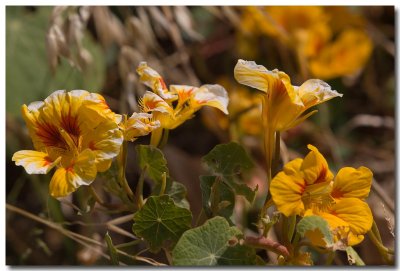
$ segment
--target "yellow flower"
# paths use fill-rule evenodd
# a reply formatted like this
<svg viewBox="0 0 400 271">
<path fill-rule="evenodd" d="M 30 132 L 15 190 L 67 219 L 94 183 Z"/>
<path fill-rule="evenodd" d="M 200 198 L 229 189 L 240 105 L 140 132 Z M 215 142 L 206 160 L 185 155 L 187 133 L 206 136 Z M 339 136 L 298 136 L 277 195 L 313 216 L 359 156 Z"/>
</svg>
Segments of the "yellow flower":
<svg viewBox="0 0 400 271">
<path fill-rule="evenodd" d="M 286 164 L 283 170 L 274 177 L 271 183 L 270 190 L 272 198 L 279 211 L 286 216 L 297 215 L 303 216 L 314 215 L 320 216 L 327 221 L 337 241 L 340 237 L 346 239 L 347 245 L 350 246 L 360 243 L 364 237 L 363 235 L 371 229 L 373 219 L 371 211 L 368 205 L 364 200 L 368 196 L 372 180 L 372 173 L 367 167 L 361 167 L 357 169 L 349 167 L 342 168 L 338 173 L 335 178 L 331 172 L 325 159 L 315 146 L 307 145 L 311 152 L 303 159 L 298 158 Z"/>
<path fill-rule="evenodd" d="M 176 100 L 176 95 L 170 92 L 169 92 L 163 79 L 155 70 L 149 67 L 148 67 L 146 62 L 141 62 L 138 68 L 137 69 L 137 73 L 138 73 L 140 77 L 140 81 L 150 88 L 158 95 L 163 99 L 168 100 Z"/>
<path fill-rule="evenodd" d="M 210 106 L 218 109 L 227 114 L 228 97 L 225 89 L 218 85 L 204 85 L 200 87 L 196 87 L 184 85 L 171 85 L 168 90 L 161 76 L 144 62 L 139 65 L 137 70 L 143 83 L 151 88 L 153 92 L 147 91 L 140 101 L 141 110 L 146 113 L 152 113 L 155 120 L 159 120 L 161 129 L 174 129 L 193 116 L 194 113 L 204 106 Z"/>
<path fill-rule="evenodd" d="M 276 131 L 284 131 L 298 124 L 316 112 L 316 110 L 306 114 L 303 113 L 311 107 L 342 95 L 336 91 L 331 89 L 329 85 L 323 81 L 316 79 L 311 79 L 306 81 L 299 87 L 291 85 L 289 76 L 285 73 L 277 70 L 269 71 L 264 66 L 258 65 L 253 61 L 238 60 L 234 70 L 235 79 L 240 83 L 260 90 L 264 93 L 264 104 L 267 121 L 269 129 Z"/>
<path fill-rule="evenodd" d="M 318 49 L 324 45 L 329 40 L 331 33 L 328 23 L 329 17 L 324 11 L 322 7 L 312 6 L 269 6 L 267 7 L 246 7 L 243 12 L 242 23 L 243 31 L 257 33 L 271 36 L 277 38 L 284 44 L 293 49 L 298 50 L 306 56 L 311 56 L 317 53 Z"/>
<path fill-rule="evenodd" d="M 261 135 L 263 130 L 260 124 L 261 120 L 261 100 L 255 91 L 253 90 L 237 84 L 227 77 L 221 77 L 216 81 L 228 91 L 229 97 L 229 103 L 228 110 L 230 115 L 230 119 L 219 110 L 210 110 L 204 111 L 203 120 L 206 125 L 210 130 L 217 131 L 223 131 L 227 132 L 230 128 L 231 137 L 235 138 L 244 134 L 249 135 L 257 136 Z"/>
<path fill-rule="evenodd" d="M 154 120 L 152 114 L 142 113 L 138 113 L 134 112 L 131 117 L 121 122 L 119 126 L 122 131 L 124 136 L 124 140 L 129 141 L 135 141 L 138 137 L 147 135 L 156 129 L 160 127 L 160 123 L 158 120 Z"/>
<path fill-rule="evenodd" d="M 49 192 L 54 197 L 63 197 L 74 191 L 81 185 L 88 185 L 95 179 L 97 172 L 103 172 L 110 167 L 112 159 L 118 155 L 123 139 L 116 121 L 120 118 L 110 110 L 101 95 L 92 93 L 82 90 L 75 90 L 68 92 L 64 90 L 60 90 L 53 93 L 42 102 L 33 102 L 28 106 L 22 105 L 22 113 L 32 139 L 35 150 L 24 150 L 16 152 L 11 160 L 24 167 L 28 174 L 47 174 L 52 168 L 57 167 L 50 183 Z"/>
<path fill-rule="evenodd" d="M 369 58 L 372 51 L 372 43 L 367 34 L 360 30 L 352 29 L 344 30 L 337 39 L 322 49 L 316 57 L 310 59 L 310 69 L 313 75 L 323 79 L 328 79 L 338 77 L 344 75 L 350 75 L 355 73 L 363 67 Z"/>
<path fill-rule="evenodd" d="M 297 55 L 304 67 L 310 71 L 313 76 L 326 80 L 355 73 L 363 67 L 371 54 L 373 45 L 371 39 L 365 32 L 366 24 L 364 18 L 360 15 L 346 7 L 288 6 L 270 6 L 268 7 L 245 7 L 241 20 L 242 32 L 238 33 L 241 39 L 237 46 L 243 51 L 251 53 L 245 55 L 256 55 L 256 50 L 251 51 L 252 45 L 245 42 L 254 40 L 254 35 L 267 35 L 277 39 L 283 44 L 292 49 Z"/>
</svg>

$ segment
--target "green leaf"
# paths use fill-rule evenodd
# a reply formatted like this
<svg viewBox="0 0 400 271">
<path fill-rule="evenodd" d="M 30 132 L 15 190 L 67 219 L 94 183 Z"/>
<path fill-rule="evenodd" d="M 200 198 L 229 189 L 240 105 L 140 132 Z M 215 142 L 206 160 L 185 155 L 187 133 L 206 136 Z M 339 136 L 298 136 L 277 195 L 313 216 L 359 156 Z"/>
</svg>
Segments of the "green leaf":
<svg viewBox="0 0 400 271">
<path fill-rule="evenodd" d="M 227 185 L 223 182 L 217 180 L 218 176 L 200 176 L 200 185 L 202 193 L 202 205 L 205 212 L 208 217 L 217 216 L 221 216 L 225 218 L 232 224 L 230 218 L 233 212 L 235 201 L 235 195 L 233 190 Z M 211 191 L 214 190 L 214 193 Z"/>
<path fill-rule="evenodd" d="M 254 200 L 258 186 L 253 190 L 241 181 L 240 177 L 243 177 L 243 174 L 254 166 L 254 164 L 242 146 L 232 141 L 231 143 L 218 145 L 211 150 L 202 160 L 213 172 L 214 176 L 204 176 L 200 177 L 200 184 L 202 191 L 202 200 L 203 208 L 207 216 L 210 217 L 217 215 L 223 216 L 230 221 L 230 217 L 233 211 L 235 203 L 235 195 L 242 195 L 248 202 L 252 203 Z M 218 178 L 219 182 L 215 182 Z"/>
<path fill-rule="evenodd" d="M 142 170 L 146 169 L 147 174 L 155 183 L 154 194 L 158 194 L 161 185 L 163 172 L 167 174 L 167 189 L 171 185 L 172 181 L 169 177 L 169 170 L 167 166 L 167 162 L 161 150 L 153 146 L 149 145 L 137 145 L 136 149 L 138 156 L 138 161 L 139 165 Z"/>
<path fill-rule="evenodd" d="M 185 208 L 178 207 L 168 195 L 163 195 L 161 196 L 152 196 L 148 198 L 144 206 L 139 211 L 135 213 L 133 218 L 135 222 L 132 227 L 133 231 L 137 236 L 142 237 L 149 243 L 151 251 L 156 252 L 162 247 L 167 247 L 166 241 L 170 241 L 173 245 L 179 239 L 183 232 L 190 228 L 192 216 L 190 211 Z"/>
<path fill-rule="evenodd" d="M 353 248 L 354 247 L 347 247 L 346 250 L 348 260 L 350 265 L 356 264 L 358 266 L 365 266 L 365 264 L 361 258 L 358 254 Z"/>
<path fill-rule="evenodd" d="M 233 188 L 236 194 L 236 195 L 240 195 L 244 197 L 245 197 L 246 200 L 251 203 L 254 201 L 256 193 L 258 190 L 258 184 L 254 190 L 247 186 L 246 184 L 240 183 L 233 181 L 230 182 L 228 181 Z"/>
<path fill-rule="evenodd" d="M 240 245 L 236 238 L 240 238 L 242 234 L 238 228 L 229 226 L 228 222 L 223 217 L 214 217 L 206 222 L 205 224 L 199 227 L 186 231 L 176 245 L 172 252 L 173 265 L 196 266 L 227 265 L 254 265 L 256 262 L 256 257 L 255 250 L 246 246 Z"/>
<path fill-rule="evenodd" d="M 174 201 L 177 206 L 188 209 L 190 208 L 189 203 L 186 198 L 187 192 L 186 188 L 183 184 L 176 181 L 173 181 L 170 187 L 166 192 Z"/>
<path fill-rule="evenodd" d="M 308 216 L 301 219 L 297 225 L 297 231 L 302 237 L 306 237 L 311 240 L 315 244 L 319 244 L 326 247 L 333 247 L 333 237 L 328 224 L 326 220 L 319 216 Z"/>
<path fill-rule="evenodd" d="M 112 240 L 107 231 L 105 237 L 105 238 L 107 245 L 111 261 L 112 264 L 115 265 L 119 265 L 119 260 L 117 251 L 112 242 Z"/>
<path fill-rule="evenodd" d="M 240 174 L 244 170 L 248 170 L 255 166 L 253 162 L 246 152 L 242 146 L 234 142 L 218 145 L 211 150 L 207 155 L 203 157 L 203 161 L 217 174 L 227 176 Z"/>
</svg>

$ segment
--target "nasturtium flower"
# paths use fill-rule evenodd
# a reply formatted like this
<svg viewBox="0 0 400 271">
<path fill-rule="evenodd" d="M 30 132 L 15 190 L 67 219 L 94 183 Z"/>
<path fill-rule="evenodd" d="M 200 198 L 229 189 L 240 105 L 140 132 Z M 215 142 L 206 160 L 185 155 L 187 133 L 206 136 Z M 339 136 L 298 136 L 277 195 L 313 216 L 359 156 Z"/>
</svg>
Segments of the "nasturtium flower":
<svg viewBox="0 0 400 271">
<path fill-rule="evenodd" d="M 244 134 L 249 135 L 257 136 L 261 135 L 263 130 L 261 124 L 261 100 L 257 92 L 244 86 L 236 84 L 236 83 L 227 77 L 220 77 L 217 81 L 217 83 L 223 86 L 228 91 L 229 99 L 228 111 L 230 116 L 229 118 L 220 111 L 218 110 L 208 110 L 204 115 L 203 121 L 211 130 L 222 131 L 220 130 L 227 131 L 233 123 L 229 123 L 234 121 L 234 127 L 235 131 L 231 131 L 239 136 Z M 236 136 L 232 134 L 232 136 Z"/>
<path fill-rule="evenodd" d="M 16 152 L 11 160 L 24 167 L 28 174 L 47 174 L 54 166 L 56 170 L 50 182 L 49 191 L 53 197 L 64 197 L 77 189 L 80 185 L 89 185 L 95 178 L 98 172 L 106 171 L 110 167 L 112 159 L 118 155 L 123 138 L 117 123 L 119 117 L 111 111 L 101 95 L 88 92 L 84 90 L 75 90 L 68 92 L 64 90 L 60 90 L 53 93 L 43 101 L 33 102 L 28 106 L 22 105 L 22 114 L 28 128 L 35 150 L 24 150 Z"/>
<path fill-rule="evenodd" d="M 160 121 L 160 128 L 169 130 L 174 129 L 193 116 L 194 113 L 204 106 L 210 106 L 218 109 L 227 115 L 228 96 L 226 91 L 221 85 L 204 85 L 200 87 L 196 87 L 184 85 L 170 85 L 168 90 L 161 76 L 144 62 L 141 62 L 137 70 L 140 77 L 140 81 L 151 88 L 153 92 L 147 91 L 140 101 L 141 111 L 145 113 L 152 113 L 154 119 Z"/>
<path fill-rule="evenodd" d="M 279 39 L 283 43 L 290 47 L 295 46 L 299 49 L 307 56 L 314 55 L 318 49 L 330 38 L 331 32 L 328 25 L 329 18 L 322 7 L 312 6 L 269 6 L 265 7 L 245 7 L 242 20 L 244 23 L 243 31 L 248 31 L 257 32 L 275 37 Z"/>
<path fill-rule="evenodd" d="M 335 177 L 331 172 L 325 159 L 319 151 L 313 145 L 308 145 L 310 152 L 304 159 L 298 158 L 290 162 L 285 165 L 283 171 L 279 172 L 273 179 L 270 186 L 270 190 L 272 198 L 278 210 L 286 216 L 298 215 L 302 216 L 317 215 L 325 219 L 329 225 L 336 238 L 345 238 L 348 246 L 356 245 L 362 241 L 366 233 L 371 229 L 373 220 L 371 211 L 365 200 L 369 193 L 372 181 L 372 173 L 367 167 L 360 167 L 357 169 L 349 167 L 345 167 L 340 170 Z"/>
<path fill-rule="evenodd" d="M 148 66 L 146 62 L 141 62 L 138 67 L 137 69 L 137 73 L 138 73 L 140 77 L 140 81 L 150 88 L 158 95 L 163 99 L 168 100 L 176 100 L 176 95 L 168 90 L 165 83 L 163 79 L 159 74 L 158 72 Z"/>
<path fill-rule="evenodd" d="M 350 75 L 355 73 L 363 67 L 369 58 L 373 48 L 372 41 L 364 31 L 355 29 L 347 29 L 342 32 L 337 39 L 321 49 L 318 55 L 309 61 L 310 69 L 313 75 L 323 79 L 328 79 L 338 77 L 344 75 Z"/>
<path fill-rule="evenodd" d="M 138 137 L 147 135 L 156 129 L 160 127 L 160 123 L 158 120 L 154 120 L 152 114 L 144 113 L 137 113 L 135 112 L 127 119 L 120 122 L 119 126 L 122 131 L 124 136 L 124 140 L 129 141 L 135 141 Z"/>
<path fill-rule="evenodd" d="M 258 65 L 253 61 L 247 61 L 239 59 L 234 70 L 235 79 L 240 83 L 260 90 L 265 94 L 264 99 L 264 103 L 266 115 L 268 125 L 270 130 L 277 131 L 284 131 L 300 123 L 313 114 L 317 112 L 317 110 L 304 114 L 311 107 L 342 95 L 331 88 L 328 84 L 321 80 L 315 79 L 306 80 L 300 87 L 291 85 L 290 77 L 286 73 L 277 70 L 269 71 L 264 66 Z"/>
<path fill-rule="evenodd" d="M 364 18 L 360 15 L 346 7 L 288 6 L 269 6 L 267 7 L 244 7 L 241 19 L 242 30 L 239 34 L 240 39 L 238 43 L 239 49 L 250 52 L 245 55 L 254 55 L 257 50 L 251 50 L 252 45 L 245 43 L 255 35 L 261 36 L 266 35 L 278 40 L 296 53 L 303 63 L 305 68 L 311 72 L 312 76 L 325 80 L 343 76 L 352 75 L 361 70 L 371 55 L 373 45 L 371 39 L 365 32 L 366 26 Z"/>
</svg>

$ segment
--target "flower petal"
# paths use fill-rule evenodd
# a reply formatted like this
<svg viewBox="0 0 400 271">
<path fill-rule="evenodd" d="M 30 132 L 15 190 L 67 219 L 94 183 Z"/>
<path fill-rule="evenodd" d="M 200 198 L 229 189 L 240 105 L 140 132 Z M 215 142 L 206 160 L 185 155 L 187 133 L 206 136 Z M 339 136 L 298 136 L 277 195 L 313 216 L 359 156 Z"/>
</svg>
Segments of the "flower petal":
<svg viewBox="0 0 400 271">
<path fill-rule="evenodd" d="M 141 62 L 136 70 L 140 77 L 140 81 L 150 88 L 157 94 L 162 98 L 169 101 L 171 100 L 175 100 L 177 98 L 176 95 L 171 92 L 169 92 L 162 77 L 153 69 L 148 66 L 146 62 Z"/>
<path fill-rule="evenodd" d="M 333 189 L 331 194 L 333 198 L 339 199 L 343 197 L 346 198 L 358 198 L 362 200 L 369 196 L 370 189 L 372 182 L 372 178 L 373 174 L 368 168 L 364 167 L 360 167 L 357 169 L 350 167 L 343 167 L 338 173 L 335 178 L 333 185 Z"/>
<path fill-rule="evenodd" d="M 15 161 L 17 166 L 23 166 L 28 174 L 46 174 L 62 159 L 60 157 L 54 161 L 49 157 L 47 153 L 30 150 L 23 150 L 15 153 L 12 158 L 12 161 Z"/>
<path fill-rule="evenodd" d="M 88 185 L 95 179 L 97 174 L 96 161 L 96 153 L 90 150 L 91 149 L 87 149 L 80 153 L 73 166 L 73 171 L 77 176 L 74 180 L 73 184 L 77 186 L 84 185 Z"/>
<path fill-rule="evenodd" d="M 290 84 L 285 88 L 283 84 L 278 88 L 271 90 L 267 103 L 263 105 L 268 112 L 267 115 L 269 124 L 274 130 L 279 131 L 284 131 L 293 126 L 292 123 L 296 121 L 298 117 L 305 111 L 304 106 L 299 98 L 294 92 L 293 88 Z"/>
<path fill-rule="evenodd" d="M 304 177 L 308 185 L 316 183 L 330 181 L 333 179 L 333 175 L 329 169 L 327 162 L 323 156 L 318 150 L 318 149 L 310 144 L 307 147 L 311 150 L 304 159 L 301 169 L 304 175 Z"/>
<path fill-rule="evenodd" d="M 74 162 L 72 166 L 67 168 L 63 167 L 58 168 L 54 174 L 51 180 L 49 185 L 49 189 L 50 195 L 56 198 L 60 197 L 64 197 L 73 192 L 81 185 L 89 185 L 96 177 L 97 171 L 95 161 L 95 154 L 91 150 L 87 149 L 81 153 Z"/>
<path fill-rule="evenodd" d="M 348 223 L 352 232 L 357 235 L 367 233 L 371 229 L 373 220 L 371 211 L 367 203 L 359 199 L 355 198 L 344 198 L 332 206 L 331 214 L 332 214 L 339 218 Z"/>
<path fill-rule="evenodd" d="M 371 54 L 373 47 L 370 37 L 363 31 L 349 28 L 351 29 L 344 30 L 334 42 L 325 46 L 315 58 L 311 59 L 310 64 L 310 69 L 313 75 L 319 78 L 325 79 L 329 79 L 341 76 L 354 74 L 364 66 Z"/>
<path fill-rule="evenodd" d="M 170 85 L 169 87 L 171 92 L 174 93 L 176 93 L 178 96 L 178 103 L 177 107 L 179 107 L 179 105 L 183 105 L 185 102 L 189 100 L 198 89 L 199 88 L 191 86 L 185 85 Z"/>
<path fill-rule="evenodd" d="M 124 135 L 124 140 L 129 141 L 133 141 L 140 136 L 144 136 L 148 134 L 154 130 L 160 127 L 160 121 L 154 120 L 152 114 L 142 113 L 138 113 L 134 112 L 130 118 L 125 121 L 121 123 L 121 125 Z"/>
<path fill-rule="evenodd" d="M 324 102 L 336 97 L 341 97 L 344 95 L 339 93 L 335 90 L 332 90 L 330 86 L 325 82 L 321 80 L 317 79 L 310 79 L 305 82 L 299 87 L 297 89 L 298 94 L 300 97 L 306 109 L 310 107 Z"/>
<path fill-rule="evenodd" d="M 216 84 L 214 85 L 204 85 L 194 92 L 194 94 L 192 98 L 193 104 L 195 108 L 207 105 L 208 106 L 214 107 L 222 111 L 223 113 L 228 114 L 227 108 L 229 100 L 228 95 L 226 91 L 222 86 Z"/>
<path fill-rule="evenodd" d="M 61 167 L 55 171 L 55 172 L 50 182 L 49 187 L 49 191 L 50 195 L 56 198 L 63 197 L 64 197 L 73 192 L 77 189 L 76 188 L 73 184 L 73 178 L 77 175 L 75 175 L 71 172 L 65 168 Z"/>
<path fill-rule="evenodd" d="M 141 110 L 146 113 L 151 112 L 157 112 L 169 114 L 171 115 L 173 110 L 171 106 L 166 102 L 161 97 L 156 94 L 152 92 L 146 91 L 145 95 L 141 98 L 139 102 L 141 107 Z"/>
<path fill-rule="evenodd" d="M 97 93 L 91 93 L 86 95 L 83 102 L 79 112 L 80 116 L 81 114 L 86 119 L 92 120 L 88 123 L 93 127 L 96 127 L 99 123 L 105 119 L 113 121 L 117 123 L 119 122 L 120 115 L 115 114 L 110 108 L 107 103 L 104 97 Z"/>
<path fill-rule="evenodd" d="M 271 196 L 279 211 L 286 216 L 297 215 L 302 215 L 304 211 L 304 205 L 302 201 L 302 194 L 306 185 L 305 181 L 299 172 L 291 169 L 297 168 L 299 160 L 296 159 L 290 162 L 285 166 L 286 170 L 279 173 L 275 176 L 271 182 L 270 188 Z"/>
<path fill-rule="evenodd" d="M 298 174 L 299 171 L 300 173 L 301 166 L 303 162 L 303 159 L 299 158 L 297 158 L 289 162 L 284 166 L 283 171 L 288 175 L 293 175 Z"/>
<path fill-rule="evenodd" d="M 236 80 L 240 83 L 257 89 L 262 91 L 266 93 L 273 91 L 278 88 L 285 88 L 280 78 L 280 76 L 277 70 L 271 71 L 267 70 L 264 66 L 258 65 L 253 61 L 247 61 L 239 59 L 234 69 L 234 76 Z"/>
<path fill-rule="evenodd" d="M 116 123 L 109 120 L 107 120 L 102 122 L 94 129 L 83 135 L 83 139 L 82 143 L 83 149 L 88 148 L 94 152 L 96 160 L 96 164 L 106 160 L 110 160 L 118 155 L 123 141 L 123 136 Z M 107 170 L 99 166 L 98 170 L 102 171 Z"/>
</svg>

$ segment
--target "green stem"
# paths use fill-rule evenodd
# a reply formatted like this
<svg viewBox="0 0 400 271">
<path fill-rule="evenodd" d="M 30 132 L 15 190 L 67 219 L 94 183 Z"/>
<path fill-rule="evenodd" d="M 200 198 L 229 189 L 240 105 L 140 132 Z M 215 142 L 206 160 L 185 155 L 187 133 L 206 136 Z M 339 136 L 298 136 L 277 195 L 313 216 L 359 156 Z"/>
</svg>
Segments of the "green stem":
<svg viewBox="0 0 400 271">
<path fill-rule="evenodd" d="M 215 181 L 211 188 L 210 199 L 211 206 L 210 206 L 212 213 L 213 216 L 217 215 L 217 214 L 219 210 L 219 206 L 218 206 L 220 201 L 219 192 L 219 187 L 221 180 L 220 176 L 216 177 Z"/>
<path fill-rule="evenodd" d="M 369 237 L 372 242 L 376 247 L 383 258 L 385 262 L 390 262 L 389 254 L 391 254 L 388 248 L 385 247 L 378 239 L 372 231 L 369 231 L 368 234 Z"/>
<path fill-rule="evenodd" d="M 160 149 L 162 149 L 167 143 L 169 135 L 169 129 L 158 128 L 151 133 L 150 145 L 154 146 Z"/>
<path fill-rule="evenodd" d="M 267 120 L 268 116 L 266 97 L 264 97 L 263 104 L 263 112 L 264 134 L 264 144 L 266 160 L 267 185 L 267 193 L 266 198 L 261 211 L 260 216 L 262 218 L 266 216 L 267 210 L 273 203 L 271 196 L 269 192 L 269 187 L 273 177 L 278 171 L 279 162 L 280 158 L 280 132 L 270 129 L 269 124 Z"/>
<path fill-rule="evenodd" d="M 136 245 L 144 241 L 142 239 L 139 239 L 129 242 L 116 245 L 114 247 L 118 249 L 125 248 Z"/>
<path fill-rule="evenodd" d="M 380 243 L 383 244 L 379 230 L 379 228 L 378 228 L 376 223 L 374 219 L 373 222 L 371 230 L 377 238 Z"/>
<path fill-rule="evenodd" d="M 134 194 L 129 186 L 129 185 L 126 179 L 126 167 L 127 161 L 128 143 L 127 141 L 123 141 L 119 155 L 117 156 L 117 160 L 119 167 L 119 173 L 118 171 L 119 180 L 120 184 L 123 188 L 132 202 L 134 202 Z"/>
<path fill-rule="evenodd" d="M 295 251 L 298 247 L 298 245 L 301 238 L 300 234 L 299 234 L 296 232 L 295 232 L 292 244 L 293 244 Z"/>
<path fill-rule="evenodd" d="M 275 139 L 274 154 L 272 162 L 272 179 L 279 171 L 280 151 L 280 132 L 276 130 Z"/>
<path fill-rule="evenodd" d="M 167 144 L 169 135 L 169 129 L 163 129 L 163 131 L 160 143 L 159 144 L 157 147 L 160 149 L 161 149 Z"/>
<path fill-rule="evenodd" d="M 294 232 L 295 234 L 296 219 L 296 215 L 295 215 L 288 217 L 288 238 L 289 242 L 291 242 L 293 238 Z"/>
<path fill-rule="evenodd" d="M 136 193 L 137 205 L 139 209 L 144 205 L 143 194 L 143 189 L 145 177 L 147 171 L 148 165 L 145 165 L 143 169 L 139 178 L 139 180 L 136 189 Z"/>
<path fill-rule="evenodd" d="M 118 204 L 110 204 L 103 201 L 97 193 L 92 185 L 89 185 L 88 187 L 89 191 L 97 203 L 102 206 L 108 209 L 117 210 L 115 209 L 119 209 L 122 207 Z"/>
<path fill-rule="evenodd" d="M 197 227 L 199 223 L 200 222 L 202 217 L 203 217 L 205 213 L 203 208 L 202 208 L 196 220 L 195 225 Z"/>
<path fill-rule="evenodd" d="M 289 246 L 289 244 L 290 244 L 294 234 L 296 222 L 296 215 L 287 217 L 282 215 L 282 233 L 283 241 L 284 245 Z"/>
<path fill-rule="evenodd" d="M 157 147 L 158 147 L 161 141 L 163 133 L 163 128 L 159 128 L 154 130 L 153 130 L 151 134 L 150 145 Z"/>
<path fill-rule="evenodd" d="M 96 201 L 98 203 L 103 206 L 104 206 L 105 203 L 104 202 L 99 196 L 96 192 L 92 185 L 88 185 L 90 186 L 88 187 L 91 194 Z"/>
</svg>

